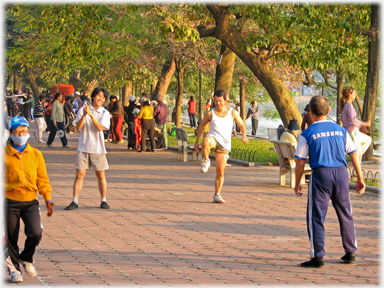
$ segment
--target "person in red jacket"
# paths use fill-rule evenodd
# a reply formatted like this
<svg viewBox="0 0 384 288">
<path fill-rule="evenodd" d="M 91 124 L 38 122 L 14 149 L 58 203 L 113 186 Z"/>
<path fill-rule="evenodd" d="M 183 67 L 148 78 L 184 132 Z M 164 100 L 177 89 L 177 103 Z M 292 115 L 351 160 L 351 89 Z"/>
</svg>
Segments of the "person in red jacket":
<svg viewBox="0 0 384 288">
<path fill-rule="evenodd" d="M 188 104 L 189 106 L 188 111 L 190 122 L 190 127 L 193 128 L 197 128 L 196 121 L 196 101 L 195 101 L 193 96 L 191 96 L 189 101 Z"/>
</svg>

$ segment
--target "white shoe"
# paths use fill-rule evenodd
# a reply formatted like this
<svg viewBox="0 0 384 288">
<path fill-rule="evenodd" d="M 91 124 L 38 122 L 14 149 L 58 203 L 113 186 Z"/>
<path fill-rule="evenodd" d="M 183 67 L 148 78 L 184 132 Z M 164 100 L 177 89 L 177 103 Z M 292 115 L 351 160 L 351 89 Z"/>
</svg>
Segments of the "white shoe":
<svg viewBox="0 0 384 288">
<path fill-rule="evenodd" d="M 203 159 L 201 163 L 201 171 L 202 173 L 206 173 L 208 170 L 211 164 L 210 163 L 210 159 Z"/>
<path fill-rule="evenodd" d="M 224 204 L 225 202 L 225 201 L 221 196 L 220 194 L 215 194 L 213 198 L 213 202 L 215 203 L 219 203 Z"/>
<path fill-rule="evenodd" d="M 46 141 L 42 140 L 39 140 L 38 143 L 44 143 Z"/>
<path fill-rule="evenodd" d="M 21 283 L 23 282 L 23 278 L 20 271 L 12 271 L 10 272 L 11 280 L 14 283 Z"/>
<path fill-rule="evenodd" d="M 35 268 L 32 263 L 20 260 L 20 262 L 23 266 L 25 271 L 29 276 L 34 277 L 36 276 L 36 272 Z"/>
</svg>

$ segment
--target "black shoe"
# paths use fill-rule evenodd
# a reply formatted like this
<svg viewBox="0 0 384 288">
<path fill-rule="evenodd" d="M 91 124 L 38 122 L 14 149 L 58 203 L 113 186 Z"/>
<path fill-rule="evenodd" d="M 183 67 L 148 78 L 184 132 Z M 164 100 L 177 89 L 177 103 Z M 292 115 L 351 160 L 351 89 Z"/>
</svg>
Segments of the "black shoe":
<svg viewBox="0 0 384 288">
<path fill-rule="evenodd" d="M 344 263 L 351 264 L 355 262 L 355 254 L 350 252 L 346 252 L 346 254 L 340 259 L 344 261 Z"/>
<path fill-rule="evenodd" d="M 313 258 L 310 259 L 312 260 L 305 262 L 301 263 L 300 266 L 303 267 L 308 267 L 319 268 L 324 267 L 324 261 L 319 259 Z"/>
<path fill-rule="evenodd" d="M 76 204 L 76 203 L 72 201 L 70 204 L 71 205 L 69 205 L 64 209 L 67 210 L 74 210 L 78 208 L 78 204 Z"/>
<path fill-rule="evenodd" d="M 102 202 L 101 203 L 100 208 L 104 209 L 108 209 L 111 207 L 107 204 L 108 203 L 104 201 Z"/>
</svg>

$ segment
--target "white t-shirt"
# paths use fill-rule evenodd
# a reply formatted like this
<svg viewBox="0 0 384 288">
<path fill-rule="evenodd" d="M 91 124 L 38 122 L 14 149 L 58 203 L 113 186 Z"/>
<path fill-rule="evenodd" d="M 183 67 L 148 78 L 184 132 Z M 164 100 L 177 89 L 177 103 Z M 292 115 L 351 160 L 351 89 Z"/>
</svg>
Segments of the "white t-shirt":
<svg viewBox="0 0 384 288">
<path fill-rule="evenodd" d="M 93 123 L 91 118 L 88 114 L 85 118 L 84 125 L 80 132 L 80 137 L 78 143 L 78 147 L 77 151 L 83 152 L 91 154 L 107 154 L 105 147 L 104 136 L 103 131 L 98 131 L 96 127 Z M 110 113 L 103 107 L 98 108 L 100 109 L 95 110 L 91 103 L 89 106 L 92 113 L 95 116 L 96 120 L 102 124 L 105 130 L 109 130 L 110 126 Z M 80 120 L 83 114 L 84 107 L 79 109 L 75 121 L 76 124 Z"/>
</svg>

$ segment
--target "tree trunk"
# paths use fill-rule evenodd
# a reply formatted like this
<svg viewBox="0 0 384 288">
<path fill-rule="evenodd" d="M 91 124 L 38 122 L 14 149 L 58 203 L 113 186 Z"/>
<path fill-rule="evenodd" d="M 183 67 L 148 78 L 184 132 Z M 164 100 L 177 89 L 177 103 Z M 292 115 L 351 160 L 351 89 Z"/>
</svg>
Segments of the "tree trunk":
<svg viewBox="0 0 384 288">
<path fill-rule="evenodd" d="M 218 89 L 223 89 L 226 93 L 227 97 L 229 98 L 232 81 L 235 62 L 236 54 L 231 50 L 223 43 L 222 43 L 220 52 L 219 59 L 216 69 L 215 86 L 215 91 Z"/>
<path fill-rule="evenodd" d="M 246 101 L 245 100 L 245 87 L 246 85 L 245 80 L 244 78 L 240 78 L 240 116 L 244 122 L 245 125 L 246 120 L 246 116 L 245 105 Z"/>
<path fill-rule="evenodd" d="M 18 75 L 16 71 L 14 72 L 13 73 L 13 87 L 14 91 L 12 91 L 16 94 L 19 89 L 18 79 Z"/>
<path fill-rule="evenodd" d="M 69 84 L 72 84 L 74 87 L 76 92 L 77 90 L 78 92 L 78 86 L 81 82 L 80 76 L 80 72 L 78 71 L 73 71 L 73 72 L 69 79 Z"/>
<path fill-rule="evenodd" d="M 31 70 L 28 66 L 25 65 L 25 77 L 27 80 L 32 90 L 33 94 L 34 97 L 36 101 L 39 99 L 39 94 L 40 94 L 37 84 L 36 86 L 35 78 Z"/>
<path fill-rule="evenodd" d="M 227 12 L 227 8 L 219 5 L 207 5 L 208 10 L 210 11 L 216 22 L 216 27 L 207 30 L 206 27 L 199 27 L 200 37 L 214 37 L 220 40 L 236 54 L 250 69 L 260 82 L 265 88 L 269 94 L 280 115 L 281 119 L 286 127 L 291 119 L 297 119 L 300 126 L 303 118 L 293 99 L 281 81 L 268 65 L 263 55 L 257 53 L 251 50 L 247 52 L 247 48 L 244 46 L 242 37 L 239 31 L 231 24 L 232 16 L 233 14 Z"/>
<path fill-rule="evenodd" d="M 153 77 L 153 82 L 152 82 L 150 94 L 152 99 L 153 100 L 152 96 L 155 92 L 158 81 L 158 77 L 154 76 L 156 77 Z M 156 97 L 156 96 L 157 95 L 153 96 Z M 164 97 L 166 96 L 164 95 L 163 95 Z"/>
<path fill-rule="evenodd" d="M 122 100 L 121 102 L 124 107 L 128 107 L 129 105 L 129 98 L 131 94 L 130 91 L 131 93 L 132 88 L 128 85 L 124 85 L 122 88 Z"/>
<path fill-rule="evenodd" d="M 178 86 L 176 98 L 176 108 L 175 123 L 176 127 L 181 127 L 181 110 L 183 99 L 183 91 L 184 83 L 183 85 L 184 76 L 184 72 L 185 66 L 182 65 L 182 60 L 177 60 L 179 61 L 175 61 L 176 65 L 177 76 Z"/>
<path fill-rule="evenodd" d="M 336 123 L 340 125 L 341 125 L 341 109 L 339 103 L 342 96 L 342 92 L 344 87 L 344 82 L 343 84 L 344 76 L 343 78 L 344 72 L 343 70 L 337 70 L 336 73 L 336 83 L 337 87 L 336 91 L 337 95 L 337 99 L 336 108 L 337 106 L 336 113 Z"/>
<path fill-rule="evenodd" d="M 356 93 L 356 97 L 355 100 L 357 104 L 358 108 L 358 112 L 361 118 L 363 116 L 361 116 L 363 113 L 363 104 L 361 102 L 360 98 Z"/>
<path fill-rule="evenodd" d="M 198 119 L 200 124 L 204 117 L 204 112 L 202 108 L 203 106 L 202 87 L 202 74 L 200 69 L 199 72 L 199 115 Z"/>
<path fill-rule="evenodd" d="M 91 81 L 86 83 L 85 88 L 84 95 L 88 97 L 90 97 L 93 91 L 96 87 L 98 84 L 98 80 L 94 79 L 92 80 Z"/>
<path fill-rule="evenodd" d="M 371 34 L 369 38 L 368 70 L 366 80 L 366 84 L 362 120 L 365 121 L 371 120 L 371 127 L 368 128 L 373 138 L 374 130 L 374 125 L 376 105 L 376 101 L 378 93 L 379 74 L 380 60 L 380 43 L 378 37 L 380 24 L 379 22 L 380 6 L 377 4 L 371 4 Z M 363 156 L 363 160 L 368 160 L 372 159 L 373 155 L 373 140 L 371 145 L 367 151 Z"/>
<path fill-rule="evenodd" d="M 176 67 L 175 64 L 175 60 L 173 56 L 173 55 L 169 57 L 169 58 L 165 63 L 162 69 L 161 74 L 158 81 L 155 89 L 151 96 L 152 101 L 159 93 L 165 97 L 170 83 L 173 75 L 175 72 Z"/>
</svg>

